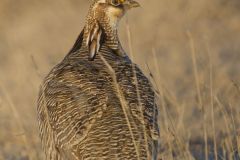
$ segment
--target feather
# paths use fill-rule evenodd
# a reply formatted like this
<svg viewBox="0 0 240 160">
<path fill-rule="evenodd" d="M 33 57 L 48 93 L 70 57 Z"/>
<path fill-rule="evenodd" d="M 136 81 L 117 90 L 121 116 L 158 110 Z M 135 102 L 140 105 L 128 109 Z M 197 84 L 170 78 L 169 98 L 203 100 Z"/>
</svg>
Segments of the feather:
<svg viewBox="0 0 240 160">
<path fill-rule="evenodd" d="M 102 30 L 99 24 L 100 23 L 96 23 L 93 28 L 89 33 L 87 37 L 87 41 L 86 42 L 88 43 L 86 43 L 89 48 L 89 60 L 92 61 L 93 61 L 102 44 L 101 40 L 102 38 Z"/>
<path fill-rule="evenodd" d="M 94 60 L 95 56 L 96 56 L 97 48 L 97 43 L 95 39 L 93 42 L 92 40 L 92 42 L 89 49 L 89 59 L 90 61 Z"/>
</svg>

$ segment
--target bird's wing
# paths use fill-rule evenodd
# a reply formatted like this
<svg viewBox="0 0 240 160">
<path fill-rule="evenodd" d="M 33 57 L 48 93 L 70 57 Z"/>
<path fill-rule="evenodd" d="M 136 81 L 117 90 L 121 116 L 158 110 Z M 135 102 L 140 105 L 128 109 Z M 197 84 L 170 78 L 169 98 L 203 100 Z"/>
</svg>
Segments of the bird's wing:
<svg viewBox="0 0 240 160">
<path fill-rule="evenodd" d="M 128 104 L 128 107 L 130 111 L 129 114 L 130 119 L 132 119 L 136 125 L 134 126 L 140 127 L 141 133 L 144 133 L 144 138 L 149 144 L 149 149 L 152 155 L 156 155 L 156 151 L 158 147 L 157 142 L 159 138 L 158 117 L 158 107 L 156 103 L 156 96 L 153 89 L 152 85 L 148 79 L 138 67 L 136 64 L 126 61 L 116 65 L 112 63 L 116 68 L 114 68 L 116 72 L 117 80 L 118 78 L 118 83 L 123 92 L 123 94 Z"/>
<path fill-rule="evenodd" d="M 79 144 L 88 134 L 92 126 L 98 118 L 102 116 L 103 112 L 106 102 L 106 97 L 101 84 L 104 77 L 98 76 L 98 70 L 90 67 L 86 65 L 76 64 L 74 65 L 82 65 L 80 66 L 68 65 L 61 68 L 56 69 L 56 74 L 54 70 L 50 73 L 46 79 L 42 90 L 40 94 L 38 110 L 40 116 L 39 121 L 40 121 L 41 135 L 44 145 L 51 145 L 53 147 L 43 146 L 47 148 L 52 148 L 60 152 L 64 151 L 65 157 L 71 155 L 69 152 L 73 146 Z"/>
<path fill-rule="evenodd" d="M 145 108 L 144 109 L 145 120 L 148 125 L 151 132 L 151 137 L 154 139 L 158 139 L 159 137 L 158 118 L 158 106 L 156 100 L 157 100 L 157 96 L 151 82 L 149 80 L 138 67 L 139 66 L 135 65 L 136 75 L 138 81 L 139 87 L 139 89 L 141 100 Z"/>
<path fill-rule="evenodd" d="M 158 143 L 159 137 L 158 116 L 158 106 L 156 100 L 156 95 L 154 91 L 153 87 L 148 79 L 138 67 L 139 66 L 135 65 L 136 77 L 138 82 L 138 88 L 139 92 L 140 102 L 142 106 L 142 112 L 145 125 L 145 130 L 147 134 L 147 140 L 149 137 L 149 140 L 151 143 L 148 148 L 150 151 L 153 159 L 157 159 L 156 158 L 158 151 Z M 137 116 L 140 117 L 140 115 Z"/>
</svg>

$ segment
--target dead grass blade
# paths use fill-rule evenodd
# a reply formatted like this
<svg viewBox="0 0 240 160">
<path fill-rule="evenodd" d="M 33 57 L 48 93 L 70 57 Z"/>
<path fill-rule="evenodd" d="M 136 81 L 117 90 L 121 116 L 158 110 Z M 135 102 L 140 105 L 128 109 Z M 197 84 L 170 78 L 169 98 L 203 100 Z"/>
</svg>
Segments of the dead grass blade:
<svg viewBox="0 0 240 160">
<path fill-rule="evenodd" d="M 205 160 L 208 160 L 208 146 L 207 133 L 206 122 L 206 118 L 205 107 L 203 106 L 202 95 L 201 97 L 200 83 L 198 70 L 197 66 L 196 57 L 196 51 L 194 41 L 192 35 L 190 31 L 187 31 L 187 35 L 189 39 L 189 42 L 191 50 L 192 63 L 193 63 L 194 74 L 196 86 L 198 99 L 198 103 L 200 110 L 201 108 L 203 119 L 203 129 L 204 135 L 205 151 Z"/>
<path fill-rule="evenodd" d="M 7 101 L 12 112 L 13 118 L 14 116 L 15 122 L 16 124 L 20 134 L 16 135 L 17 136 L 21 137 L 24 143 L 26 151 L 28 154 L 28 156 L 30 160 L 34 160 L 35 159 L 32 153 L 31 146 L 31 142 L 28 140 L 24 126 L 24 125 L 20 116 L 17 110 L 15 105 L 14 104 L 13 100 L 12 100 L 10 95 L 7 90 L 3 84 L 1 80 L 0 81 L 0 88 L 2 91 Z"/>
</svg>

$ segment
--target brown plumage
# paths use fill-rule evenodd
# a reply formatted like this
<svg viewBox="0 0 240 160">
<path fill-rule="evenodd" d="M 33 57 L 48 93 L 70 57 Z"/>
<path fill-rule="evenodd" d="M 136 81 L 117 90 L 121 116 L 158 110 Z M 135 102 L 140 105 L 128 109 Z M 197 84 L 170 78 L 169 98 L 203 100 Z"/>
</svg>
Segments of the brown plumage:
<svg viewBox="0 0 240 160">
<path fill-rule="evenodd" d="M 153 89 L 149 81 L 140 70 L 128 57 L 122 48 L 117 35 L 117 28 L 118 22 L 127 10 L 138 6 L 138 3 L 132 0 L 95 0 L 91 6 L 87 18 L 85 26 L 71 50 L 61 63 L 54 67 L 45 79 L 41 87 L 38 103 L 38 117 L 41 141 L 46 155 L 46 160 L 82 160 L 103 159 L 108 160 L 113 159 L 134 160 L 157 159 L 158 138 L 159 132 L 157 122 L 158 112 Z"/>
</svg>

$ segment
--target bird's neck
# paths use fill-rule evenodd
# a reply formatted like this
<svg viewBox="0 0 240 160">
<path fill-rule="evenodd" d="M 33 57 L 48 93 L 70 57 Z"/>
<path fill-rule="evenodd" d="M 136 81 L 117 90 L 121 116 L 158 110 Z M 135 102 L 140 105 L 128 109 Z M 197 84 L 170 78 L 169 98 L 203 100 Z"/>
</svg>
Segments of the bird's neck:
<svg viewBox="0 0 240 160">
<path fill-rule="evenodd" d="M 106 45 L 112 49 L 118 49 L 120 44 L 118 36 L 118 30 L 119 18 L 112 16 L 106 12 L 102 12 L 102 14 L 96 13 L 93 12 L 88 15 L 86 23 L 84 29 L 85 29 L 84 38 L 85 40 L 87 36 L 92 29 L 95 25 L 93 24 L 98 23 L 103 31 L 104 37 L 104 41 L 105 45 Z"/>
</svg>

